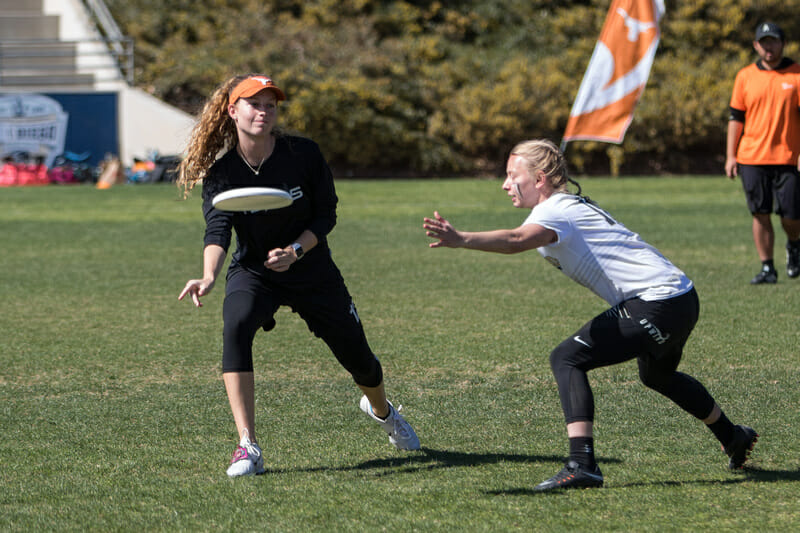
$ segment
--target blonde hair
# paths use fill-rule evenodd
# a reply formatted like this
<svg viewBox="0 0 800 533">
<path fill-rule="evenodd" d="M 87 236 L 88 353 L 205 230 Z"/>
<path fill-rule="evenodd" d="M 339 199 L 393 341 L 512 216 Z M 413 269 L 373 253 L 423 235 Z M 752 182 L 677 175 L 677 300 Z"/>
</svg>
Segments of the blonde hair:
<svg viewBox="0 0 800 533">
<path fill-rule="evenodd" d="M 551 141 L 544 139 L 536 139 L 522 142 L 518 144 L 512 149 L 511 154 L 521 157 L 526 161 L 528 170 L 531 176 L 536 171 L 542 171 L 555 191 L 565 191 L 569 180 L 565 158 L 558 147 Z"/>
</svg>

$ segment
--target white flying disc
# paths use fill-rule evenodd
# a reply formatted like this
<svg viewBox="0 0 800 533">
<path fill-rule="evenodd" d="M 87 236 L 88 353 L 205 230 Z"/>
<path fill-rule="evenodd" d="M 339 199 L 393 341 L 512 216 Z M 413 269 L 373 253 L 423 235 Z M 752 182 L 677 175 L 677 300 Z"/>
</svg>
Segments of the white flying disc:
<svg viewBox="0 0 800 533">
<path fill-rule="evenodd" d="M 220 210 L 241 212 L 246 211 L 256 211 L 283 208 L 293 203 L 290 193 L 280 189 L 264 187 L 247 187 L 228 190 L 217 195 L 213 198 L 212 203 L 214 207 Z"/>
</svg>

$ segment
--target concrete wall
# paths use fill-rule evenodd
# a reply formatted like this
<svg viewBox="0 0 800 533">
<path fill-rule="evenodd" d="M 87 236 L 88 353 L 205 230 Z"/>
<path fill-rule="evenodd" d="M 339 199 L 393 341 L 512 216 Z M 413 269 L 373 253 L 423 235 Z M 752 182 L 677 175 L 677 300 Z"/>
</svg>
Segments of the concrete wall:
<svg viewBox="0 0 800 533">
<path fill-rule="evenodd" d="M 126 87 L 120 91 L 119 105 L 121 158 L 124 164 L 130 165 L 134 157 L 143 158 L 151 151 L 156 151 L 162 155 L 179 155 L 184 153 L 188 139 L 195 122 L 194 117 L 168 105 L 142 90 Z"/>
</svg>

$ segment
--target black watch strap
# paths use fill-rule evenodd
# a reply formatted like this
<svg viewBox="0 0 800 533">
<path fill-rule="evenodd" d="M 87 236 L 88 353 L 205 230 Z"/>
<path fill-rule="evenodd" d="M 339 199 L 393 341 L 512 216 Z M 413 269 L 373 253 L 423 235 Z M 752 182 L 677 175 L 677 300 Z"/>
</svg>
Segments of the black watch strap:
<svg viewBox="0 0 800 533">
<path fill-rule="evenodd" d="M 294 250 L 298 259 L 299 259 L 304 255 L 304 251 L 302 247 L 299 243 L 295 242 L 291 246 Z"/>
</svg>

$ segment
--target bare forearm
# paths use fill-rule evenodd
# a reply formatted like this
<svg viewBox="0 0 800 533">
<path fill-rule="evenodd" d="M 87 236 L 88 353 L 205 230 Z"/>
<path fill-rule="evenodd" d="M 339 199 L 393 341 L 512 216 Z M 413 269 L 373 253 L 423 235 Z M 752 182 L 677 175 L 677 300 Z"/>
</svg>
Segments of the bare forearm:
<svg viewBox="0 0 800 533">
<path fill-rule="evenodd" d="M 726 158 L 731 159 L 736 159 L 736 152 L 741 134 L 743 130 L 743 125 L 741 122 L 734 120 L 730 120 L 728 123 L 727 137 L 726 142 Z"/>
<path fill-rule="evenodd" d="M 555 242 L 558 237 L 554 231 L 537 224 L 525 224 L 514 229 L 502 229 L 479 232 L 468 232 L 456 230 L 453 225 L 438 213 L 434 212 L 434 218 L 425 217 L 423 227 L 426 231 L 426 235 L 439 240 L 428 245 L 432 248 L 448 247 L 453 248 L 463 248 L 497 253 L 512 254 L 540 247 Z"/>
<path fill-rule="evenodd" d="M 205 279 L 216 280 L 224 264 L 226 256 L 226 252 L 220 245 L 210 244 L 204 248 L 203 259 L 203 278 Z"/>
<path fill-rule="evenodd" d="M 505 254 L 512 254 L 522 252 L 536 247 L 536 242 L 532 241 L 517 230 L 501 229 L 481 232 L 458 232 L 462 238 L 461 247 L 468 249 Z"/>
<path fill-rule="evenodd" d="M 196 307 L 203 307 L 200 299 L 211 291 L 215 285 L 215 281 L 221 270 L 225 260 L 226 252 L 221 246 L 214 244 L 210 244 L 205 247 L 203 253 L 203 279 L 192 279 L 188 281 L 178 297 L 179 301 L 188 295 Z"/>
<path fill-rule="evenodd" d="M 294 242 L 298 242 L 306 253 L 318 244 L 318 240 L 316 236 L 313 232 L 309 230 L 305 230 Z"/>
<path fill-rule="evenodd" d="M 726 143 L 726 149 L 725 172 L 728 177 L 732 179 L 738 175 L 738 164 L 736 156 L 737 147 L 743 130 L 743 123 L 735 120 L 730 120 L 728 124 Z"/>
</svg>

